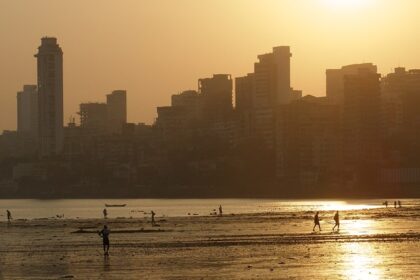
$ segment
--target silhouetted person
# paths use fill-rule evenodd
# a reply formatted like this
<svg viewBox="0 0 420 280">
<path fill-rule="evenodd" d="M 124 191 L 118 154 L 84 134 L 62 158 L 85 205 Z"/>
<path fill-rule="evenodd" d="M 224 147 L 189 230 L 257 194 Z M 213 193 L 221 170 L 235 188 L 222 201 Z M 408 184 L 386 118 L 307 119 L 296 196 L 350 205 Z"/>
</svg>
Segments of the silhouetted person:
<svg viewBox="0 0 420 280">
<path fill-rule="evenodd" d="M 397 201 L 394 201 L 394 208 L 397 208 Z"/>
<path fill-rule="evenodd" d="M 339 214 L 339 212 L 337 211 L 334 216 L 335 225 L 334 226 L 332 230 L 334 231 L 337 226 L 339 231 L 340 227 Z"/>
<path fill-rule="evenodd" d="M 223 214 L 223 210 L 221 205 L 219 205 L 219 216 L 222 216 Z"/>
<path fill-rule="evenodd" d="M 400 200 L 398 200 L 398 205 L 400 209 L 402 206 L 402 204 Z"/>
<path fill-rule="evenodd" d="M 103 208 L 103 213 L 104 219 L 107 219 L 107 215 L 108 215 L 106 207 L 104 210 Z"/>
<path fill-rule="evenodd" d="M 386 201 L 383 203 L 386 207 L 387 209 L 388 206 L 388 201 Z"/>
<path fill-rule="evenodd" d="M 110 230 L 108 229 L 107 225 L 104 225 L 103 229 L 99 232 L 99 235 L 102 237 L 103 241 L 103 245 L 104 255 L 107 256 L 109 255 L 109 248 L 110 244 L 109 239 Z"/>
<path fill-rule="evenodd" d="M 313 231 L 315 231 L 315 227 L 318 226 L 320 231 L 321 231 L 320 221 L 319 220 L 319 212 L 316 212 L 315 216 L 314 217 L 314 224 Z"/>
<path fill-rule="evenodd" d="M 12 218 L 11 212 L 8 210 L 6 210 L 7 215 L 7 219 L 9 223 L 11 222 Z"/>
<path fill-rule="evenodd" d="M 152 225 L 155 225 L 155 215 L 156 215 L 154 211 L 152 209 L 151 213 L 151 217 L 152 221 L 151 220 Z"/>
</svg>

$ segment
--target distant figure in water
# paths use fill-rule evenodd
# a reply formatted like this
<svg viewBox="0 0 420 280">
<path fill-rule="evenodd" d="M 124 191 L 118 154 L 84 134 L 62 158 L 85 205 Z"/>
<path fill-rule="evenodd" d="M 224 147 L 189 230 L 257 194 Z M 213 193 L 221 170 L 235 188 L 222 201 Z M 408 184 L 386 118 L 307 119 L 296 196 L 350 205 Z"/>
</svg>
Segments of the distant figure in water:
<svg viewBox="0 0 420 280">
<path fill-rule="evenodd" d="M 340 227 L 339 214 L 339 212 L 337 211 L 334 216 L 334 218 L 335 224 L 332 230 L 333 232 L 337 226 L 339 231 Z"/>
<path fill-rule="evenodd" d="M 110 230 L 108 229 L 107 225 L 104 225 L 103 229 L 98 233 L 102 238 L 103 240 L 103 245 L 104 255 L 107 256 L 109 255 L 109 248 L 110 244 L 109 239 Z"/>
<path fill-rule="evenodd" d="M 387 209 L 388 205 L 388 201 L 386 201 L 382 204 L 386 206 Z"/>
<path fill-rule="evenodd" d="M 402 204 L 400 200 L 398 200 L 398 205 L 400 209 L 402 206 Z"/>
<path fill-rule="evenodd" d="M 397 201 L 394 201 L 394 208 L 397 208 Z"/>
<path fill-rule="evenodd" d="M 107 215 L 108 215 L 106 207 L 104 210 L 103 208 L 103 213 L 104 219 L 107 219 Z"/>
<path fill-rule="evenodd" d="M 319 227 L 319 231 L 321 231 L 321 228 L 319 218 L 319 212 L 316 212 L 315 216 L 314 217 L 314 224 L 313 231 L 315 231 L 315 227 L 317 226 Z"/>
<path fill-rule="evenodd" d="M 151 214 L 152 222 L 151 220 L 152 225 L 155 225 L 155 215 L 156 215 L 154 211 L 152 209 Z"/>
<path fill-rule="evenodd" d="M 11 212 L 8 210 L 6 210 L 7 215 L 7 219 L 9 223 L 11 222 L 12 218 Z"/>
<path fill-rule="evenodd" d="M 222 216 L 223 214 L 223 210 L 221 205 L 219 205 L 219 216 Z"/>
</svg>

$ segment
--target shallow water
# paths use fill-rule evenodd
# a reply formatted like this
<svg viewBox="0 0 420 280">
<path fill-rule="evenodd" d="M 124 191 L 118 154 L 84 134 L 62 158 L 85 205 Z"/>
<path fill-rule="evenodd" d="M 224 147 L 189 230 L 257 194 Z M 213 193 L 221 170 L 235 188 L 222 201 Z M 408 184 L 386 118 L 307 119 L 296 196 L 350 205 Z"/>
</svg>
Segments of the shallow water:
<svg viewBox="0 0 420 280">
<path fill-rule="evenodd" d="M 148 213 L 152 210 L 162 216 L 172 217 L 187 216 L 188 214 L 209 215 L 213 210 L 217 210 L 219 205 L 223 206 L 224 214 L 276 213 L 301 213 L 317 211 L 331 211 L 338 210 L 343 211 L 382 208 L 384 199 L 364 200 L 277 200 L 251 199 L 105 199 L 72 199 L 52 200 L 18 199 L 0 199 L 0 216 L 4 216 L 6 209 L 12 211 L 14 219 L 30 219 L 49 218 L 64 214 L 64 218 L 101 218 L 105 203 L 110 204 L 127 204 L 127 207 L 117 208 L 108 208 L 109 217 L 133 217 L 138 218 L 144 216 L 144 212 Z M 420 207 L 420 200 L 401 200 L 404 207 Z M 393 208 L 392 201 L 388 208 Z"/>
<path fill-rule="evenodd" d="M 77 279 L 325 279 L 420 279 L 420 200 L 402 200 L 403 208 L 384 207 L 381 200 L 322 201 L 234 200 L 7 200 L 0 200 L 1 214 L 9 207 L 16 219 L 10 224 L 4 223 L 5 217 L 0 217 L 0 279 L 56 279 L 70 275 Z M 111 256 L 104 259 L 101 249 L 101 240 L 96 233 L 105 223 L 111 228 Z M 109 208 L 109 219 L 104 220 L 101 215 L 105 203 L 128 203 L 126 208 Z M 313 216 L 315 210 L 320 210 L 322 232 L 312 232 Z M 339 232 L 332 232 L 333 214 L 336 209 L 340 210 L 341 227 Z M 224 206 L 224 217 L 218 217 L 208 214 L 220 204 Z M 157 213 L 158 227 L 152 227 L 149 214 L 144 214 L 152 209 Z M 48 218 L 56 214 L 65 214 L 66 219 Z M 80 228 L 85 228 L 87 233 L 80 233 Z"/>
</svg>

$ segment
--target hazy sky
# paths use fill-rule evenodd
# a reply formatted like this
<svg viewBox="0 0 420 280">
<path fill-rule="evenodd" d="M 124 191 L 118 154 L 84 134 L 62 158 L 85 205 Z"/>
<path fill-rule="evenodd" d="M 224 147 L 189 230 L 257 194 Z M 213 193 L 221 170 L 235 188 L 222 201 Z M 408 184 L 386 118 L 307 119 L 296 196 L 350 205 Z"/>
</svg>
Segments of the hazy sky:
<svg viewBox="0 0 420 280">
<path fill-rule="evenodd" d="M 383 75 L 396 66 L 405 66 L 409 68 L 420 68 L 420 1 L 416 0 L 58 0 L 0 0 L 0 129 L 16 129 L 16 93 L 24 84 L 36 84 L 36 61 L 34 57 L 42 36 L 57 36 L 64 53 L 64 79 L 65 121 L 77 112 L 79 102 L 105 101 L 105 95 L 114 89 L 126 89 L 128 93 L 128 121 L 152 123 L 156 115 L 156 106 L 170 105 L 170 95 L 186 89 L 197 89 L 197 79 L 210 76 L 214 73 L 228 73 L 236 77 L 252 71 L 257 55 L 271 51 L 273 46 L 290 44 L 293 55 L 292 62 L 292 87 L 303 90 L 304 94 L 325 95 L 325 69 L 353 63 L 375 62 Z"/>
</svg>

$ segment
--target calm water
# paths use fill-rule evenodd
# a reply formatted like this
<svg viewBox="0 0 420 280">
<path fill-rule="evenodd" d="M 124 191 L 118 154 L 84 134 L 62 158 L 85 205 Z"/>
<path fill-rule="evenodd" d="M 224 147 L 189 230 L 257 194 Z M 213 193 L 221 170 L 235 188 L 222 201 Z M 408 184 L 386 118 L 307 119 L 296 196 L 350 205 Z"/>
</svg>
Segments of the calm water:
<svg viewBox="0 0 420 280">
<path fill-rule="evenodd" d="M 105 203 L 112 204 L 127 204 L 127 206 L 122 208 L 108 208 L 108 213 L 110 218 L 122 217 L 131 217 L 135 218 L 142 217 L 153 209 L 160 217 L 165 216 L 171 217 L 193 215 L 208 215 L 221 204 L 223 208 L 224 213 L 229 214 L 260 213 L 266 213 L 270 212 L 279 213 L 283 212 L 288 213 L 337 210 L 359 210 L 379 208 L 383 208 L 383 199 L 369 200 L 350 200 L 346 201 L 332 200 L 278 200 L 244 199 L 105 199 L 75 199 L 53 200 L 38 200 L 9 199 L 5 200 L 0 200 L 0 216 L 4 217 L 7 208 L 11 211 L 14 219 L 28 219 L 49 218 L 64 214 L 64 218 L 101 218 Z M 416 208 L 420 207 L 420 200 L 402 200 L 403 207 Z M 390 208 L 393 208 L 393 201 L 390 201 Z"/>
</svg>

